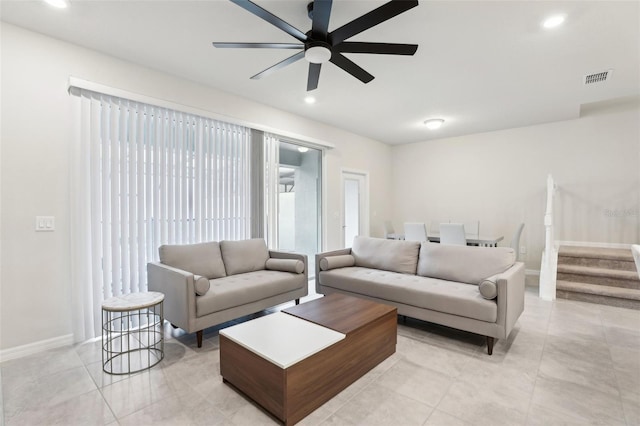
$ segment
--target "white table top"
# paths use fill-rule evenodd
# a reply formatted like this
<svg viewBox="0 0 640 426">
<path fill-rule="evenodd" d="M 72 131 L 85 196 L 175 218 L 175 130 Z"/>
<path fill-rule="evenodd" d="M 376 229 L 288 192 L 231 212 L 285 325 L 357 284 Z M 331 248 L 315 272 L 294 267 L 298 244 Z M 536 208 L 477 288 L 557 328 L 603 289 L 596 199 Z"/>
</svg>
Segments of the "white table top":
<svg viewBox="0 0 640 426">
<path fill-rule="evenodd" d="M 138 293 L 132 293 L 124 295 L 112 297 L 103 301 L 102 304 L 102 309 L 108 311 L 121 312 L 146 308 L 157 304 L 164 300 L 164 294 L 159 292 L 142 292 Z"/>
<path fill-rule="evenodd" d="M 497 245 L 497 243 L 503 240 L 505 236 L 488 236 L 472 234 L 467 234 L 466 239 L 468 244 L 491 245 Z M 434 242 L 440 242 L 440 233 L 428 233 L 428 240 Z"/>
<path fill-rule="evenodd" d="M 344 339 L 346 335 L 282 312 L 272 314 L 226 328 L 220 331 L 220 334 L 280 367 L 284 369 Z"/>
</svg>

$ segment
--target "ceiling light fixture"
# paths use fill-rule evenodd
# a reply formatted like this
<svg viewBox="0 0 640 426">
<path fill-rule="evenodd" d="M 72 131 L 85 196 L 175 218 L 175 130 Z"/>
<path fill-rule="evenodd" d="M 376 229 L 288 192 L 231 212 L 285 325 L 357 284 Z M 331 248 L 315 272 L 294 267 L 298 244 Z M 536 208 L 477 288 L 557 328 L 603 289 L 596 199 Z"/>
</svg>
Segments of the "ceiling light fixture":
<svg viewBox="0 0 640 426">
<path fill-rule="evenodd" d="M 308 152 L 309 148 L 307 147 L 303 147 L 301 146 L 297 148 L 300 153 L 304 153 Z"/>
<path fill-rule="evenodd" d="M 316 99 L 312 96 L 308 96 L 303 100 L 308 104 L 314 104 L 316 101 Z"/>
<path fill-rule="evenodd" d="M 331 51 L 328 44 L 323 42 L 312 42 L 306 49 L 304 54 L 305 58 L 308 62 L 316 64 L 320 64 L 325 63 L 331 59 Z"/>
<path fill-rule="evenodd" d="M 555 15 L 550 17 L 543 21 L 542 26 L 547 29 L 550 29 L 555 28 L 559 26 L 564 23 L 566 16 L 564 15 Z"/>
<path fill-rule="evenodd" d="M 438 118 L 434 118 L 436 119 L 429 119 L 425 121 L 424 122 L 424 123 L 427 128 L 431 130 L 435 130 L 441 127 L 444 122 L 444 119 Z"/>
<path fill-rule="evenodd" d="M 69 5 L 69 4 L 68 0 L 44 0 L 45 2 L 46 3 L 53 7 L 63 9 L 63 8 L 67 8 Z"/>
</svg>

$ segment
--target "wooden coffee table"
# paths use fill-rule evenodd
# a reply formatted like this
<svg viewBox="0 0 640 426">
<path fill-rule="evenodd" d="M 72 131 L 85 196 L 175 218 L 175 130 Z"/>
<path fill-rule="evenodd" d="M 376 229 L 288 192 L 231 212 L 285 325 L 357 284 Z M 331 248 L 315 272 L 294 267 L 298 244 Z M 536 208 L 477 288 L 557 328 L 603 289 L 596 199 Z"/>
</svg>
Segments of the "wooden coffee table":
<svg viewBox="0 0 640 426">
<path fill-rule="evenodd" d="M 220 367 L 223 380 L 245 394 L 286 425 L 293 425 L 312 412 L 395 352 L 397 337 L 397 309 L 391 306 L 340 294 L 334 294 L 284 310 L 280 313 L 274 314 L 224 329 L 220 331 Z"/>
</svg>

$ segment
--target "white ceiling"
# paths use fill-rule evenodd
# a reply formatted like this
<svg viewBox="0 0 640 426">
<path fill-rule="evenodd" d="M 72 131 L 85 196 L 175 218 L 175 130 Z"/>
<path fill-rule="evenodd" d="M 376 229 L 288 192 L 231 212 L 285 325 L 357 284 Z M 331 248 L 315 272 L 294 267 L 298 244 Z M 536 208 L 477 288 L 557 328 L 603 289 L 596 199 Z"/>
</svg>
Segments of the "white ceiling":
<svg viewBox="0 0 640 426">
<path fill-rule="evenodd" d="M 376 77 L 370 84 L 364 84 L 330 63 L 323 65 L 314 105 L 304 104 L 308 63 L 302 60 L 260 80 L 249 80 L 251 76 L 296 52 L 289 50 L 243 49 L 215 49 L 210 42 L 298 42 L 293 38 L 236 5 L 224 0 L 176 1 L 72 0 L 69 9 L 56 10 L 39 1 L 0 1 L 0 17 L 4 21 L 197 82 L 390 144 L 400 144 L 576 118 L 583 104 L 640 95 L 640 1 L 421 1 L 420 5 L 349 40 L 419 44 L 415 56 L 345 54 Z M 312 25 L 306 13 L 307 0 L 258 0 L 254 2 L 306 33 Z M 338 27 L 385 3 L 378 0 L 334 0 L 329 29 Z M 583 75 L 613 68 L 614 72 L 609 82 L 583 86 Z M 554 30 L 545 30 L 540 25 L 544 18 L 557 12 L 568 15 L 564 25 Z M 428 131 L 421 122 L 430 117 L 445 118 L 445 125 L 437 131 Z"/>
</svg>

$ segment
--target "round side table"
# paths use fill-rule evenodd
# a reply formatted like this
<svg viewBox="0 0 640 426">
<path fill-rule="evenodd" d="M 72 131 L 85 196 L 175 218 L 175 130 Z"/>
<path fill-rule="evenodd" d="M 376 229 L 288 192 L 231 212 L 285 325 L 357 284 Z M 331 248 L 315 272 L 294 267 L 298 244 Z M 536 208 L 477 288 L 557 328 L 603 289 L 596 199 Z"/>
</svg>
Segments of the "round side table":
<svg viewBox="0 0 640 426">
<path fill-rule="evenodd" d="M 103 329 L 102 336 L 102 360 L 104 372 L 117 375 L 135 373 L 152 367 L 161 361 L 164 357 L 163 314 L 163 306 L 164 294 L 157 292 L 142 292 L 113 297 L 103 301 L 102 306 Z"/>
</svg>

